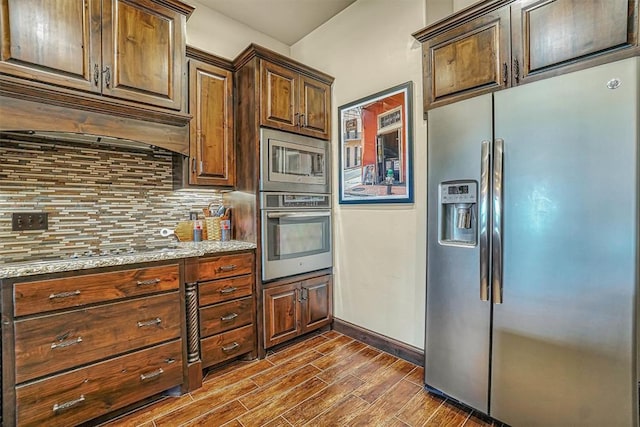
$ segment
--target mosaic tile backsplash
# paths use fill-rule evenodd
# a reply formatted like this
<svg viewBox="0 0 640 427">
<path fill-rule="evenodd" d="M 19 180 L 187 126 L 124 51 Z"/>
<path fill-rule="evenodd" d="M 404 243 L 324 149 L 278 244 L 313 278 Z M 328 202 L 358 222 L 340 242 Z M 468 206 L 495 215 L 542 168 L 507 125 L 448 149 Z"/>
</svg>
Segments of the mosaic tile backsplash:
<svg viewBox="0 0 640 427">
<path fill-rule="evenodd" d="M 0 139 L 0 263 L 59 258 L 91 250 L 97 251 L 128 246 L 156 246 L 165 244 L 174 238 L 160 236 L 160 228 L 174 228 L 179 221 L 189 220 L 189 211 L 200 211 L 212 202 L 221 203 L 222 195 L 214 190 L 174 191 L 172 186 L 171 153 L 160 148 L 149 151 L 126 151 L 109 147 L 92 147 L 64 144 L 22 142 Z M 49 229 L 44 231 L 11 232 L 11 217 L 13 212 L 47 212 Z"/>
</svg>

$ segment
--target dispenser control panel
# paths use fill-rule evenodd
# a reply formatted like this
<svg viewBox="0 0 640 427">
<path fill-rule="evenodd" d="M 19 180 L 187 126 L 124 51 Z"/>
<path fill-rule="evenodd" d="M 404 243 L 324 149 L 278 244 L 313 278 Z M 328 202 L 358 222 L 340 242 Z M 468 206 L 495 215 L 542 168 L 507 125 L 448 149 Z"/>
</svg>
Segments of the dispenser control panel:
<svg viewBox="0 0 640 427">
<path fill-rule="evenodd" d="M 477 184 L 474 182 L 466 182 L 463 184 L 457 183 L 441 184 L 441 203 L 445 204 L 454 203 L 477 203 Z"/>
</svg>

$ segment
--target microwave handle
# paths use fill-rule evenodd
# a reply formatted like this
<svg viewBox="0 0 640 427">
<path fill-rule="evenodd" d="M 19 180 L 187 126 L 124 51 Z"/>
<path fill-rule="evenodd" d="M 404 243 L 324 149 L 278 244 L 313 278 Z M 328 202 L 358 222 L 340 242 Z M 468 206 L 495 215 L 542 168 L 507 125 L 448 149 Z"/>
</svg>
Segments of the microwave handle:
<svg viewBox="0 0 640 427">
<path fill-rule="evenodd" d="M 267 213 L 267 218 L 299 218 L 320 217 L 326 217 L 331 216 L 331 212 L 316 212 L 314 213 L 311 212 L 307 213 Z"/>
</svg>

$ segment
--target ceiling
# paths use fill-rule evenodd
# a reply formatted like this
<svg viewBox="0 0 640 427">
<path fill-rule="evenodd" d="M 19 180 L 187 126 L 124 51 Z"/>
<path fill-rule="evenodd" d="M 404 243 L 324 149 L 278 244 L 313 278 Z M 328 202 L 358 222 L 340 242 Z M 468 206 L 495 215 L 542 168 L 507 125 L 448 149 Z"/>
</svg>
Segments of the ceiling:
<svg viewBox="0 0 640 427">
<path fill-rule="evenodd" d="M 287 45 L 291 46 L 344 9 L 357 0 L 197 0 L 202 4 L 226 16 L 242 23 L 275 39 Z"/>
</svg>

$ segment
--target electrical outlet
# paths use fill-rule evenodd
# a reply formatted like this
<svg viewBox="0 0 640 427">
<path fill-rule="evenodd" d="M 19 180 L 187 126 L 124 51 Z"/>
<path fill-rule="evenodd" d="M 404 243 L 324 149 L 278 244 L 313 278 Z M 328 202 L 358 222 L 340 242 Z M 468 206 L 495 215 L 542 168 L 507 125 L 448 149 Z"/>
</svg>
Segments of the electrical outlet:
<svg viewBox="0 0 640 427">
<path fill-rule="evenodd" d="M 12 231 L 39 230 L 48 230 L 48 213 L 44 212 L 14 212 L 12 215 Z"/>
</svg>

